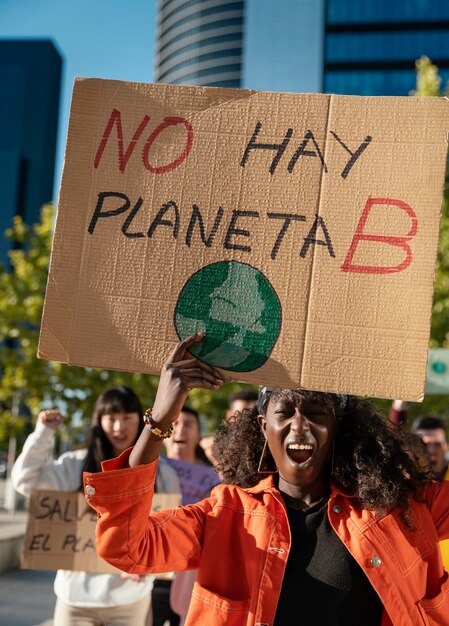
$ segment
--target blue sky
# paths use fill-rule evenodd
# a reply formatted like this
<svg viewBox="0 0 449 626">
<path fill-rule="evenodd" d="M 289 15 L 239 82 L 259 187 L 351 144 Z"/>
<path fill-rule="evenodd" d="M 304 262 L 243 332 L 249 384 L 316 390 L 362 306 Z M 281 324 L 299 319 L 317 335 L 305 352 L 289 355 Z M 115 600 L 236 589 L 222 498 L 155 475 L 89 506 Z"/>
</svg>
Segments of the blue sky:
<svg viewBox="0 0 449 626">
<path fill-rule="evenodd" d="M 76 76 L 95 77 L 142 82 L 152 82 L 154 75 L 154 61 L 157 0 L 0 0 L 0 38 L 51 38 L 63 59 L 60 114 L 55 174 L 54 197 L 56 201 L 60 181 L 67 130 L 73 81 Z M 321 82 L 321 10 L 322 0 L 275 0 L 249 0 L 246 6 L 249 29 L 243 81 L 243 87 L 280 91 L 319 91 Z M 272 46 L 267 46 L 267 37 L 271 40 Z M 274 11 L 279 18 L 274 20 Z M 307 63 L 302 62 L 307 54 Z"/>
<path fill-rule="evenodd" d="M 145 82 L 152 82 L 154 69 L 156 0 L 78 0 L 71 2 L 64 0 L 0 0 L 0 38 L 48 38 L 52 40 L 63 58 L 63 72 L 54 195 L 58 193 L 65 144 L 73 81 L 75 76 L 96 77 Z"/>
</svg>

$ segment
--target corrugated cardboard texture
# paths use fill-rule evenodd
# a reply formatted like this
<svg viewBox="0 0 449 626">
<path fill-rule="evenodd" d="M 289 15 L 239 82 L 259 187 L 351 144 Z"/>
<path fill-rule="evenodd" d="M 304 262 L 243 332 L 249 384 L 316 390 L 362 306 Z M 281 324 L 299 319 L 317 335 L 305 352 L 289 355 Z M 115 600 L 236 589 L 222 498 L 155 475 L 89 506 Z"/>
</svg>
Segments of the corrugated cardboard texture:
<svg viewBox="0 0 449 626">
<path fill-rule="evenodd" d="M 21 567 L 26 569 L 51 570 L 61 569 L 94 573 L 108 573 L 119 574 L 120 570 L 113 567 L 97 556 L 95 549 L 96 512 L 88 505 L 83 494 L 78 492 L 60 492 L 48 490 L 34 490 L 30 499 L 28 523 L 24 543 Z M 157 511 L 175 507 L 182 501 L 179 494 L 160 494 L 154 494 L 152 510 Z"/>
<path fill-rule="evenodd" d="M 199 356 L 223 369 L 226 378 L 272 385 L 416 400 L 423 397 L 436 255 L 449 126 L 449 103 L 441 98 L 354 97 L 313 94 L 291 94 L 130 83 L 92 79 L 77 79 L 74 90 L 65 162 L 38 356 L 77 365 L 157 373 L 179 337 L 203 329 L 208 340 Z"/>
</svg>

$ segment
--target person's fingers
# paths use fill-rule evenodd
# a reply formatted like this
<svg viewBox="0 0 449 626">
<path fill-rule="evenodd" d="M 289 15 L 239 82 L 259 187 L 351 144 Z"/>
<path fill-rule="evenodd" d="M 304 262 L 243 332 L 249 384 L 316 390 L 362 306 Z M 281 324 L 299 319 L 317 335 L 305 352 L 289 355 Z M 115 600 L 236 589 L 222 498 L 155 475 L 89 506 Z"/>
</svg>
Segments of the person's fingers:
<svg viewBox="0 0 449 626">
<path fill-rule="evenodd" d="M 221 380 L 223 380 L 221 373 L 217 369 L 202 361 L 196 358 L 192 358 L 176 362 L 176 368 L 184 371 L 188 369 L 197 368 L 197 369 L 201 368 L 202 370 L 207 372 L 211 375 Z"/>
<path fill-rule="evenodd" d="M 38 416 L 38 421 L 48 427 L 55 431 L 62 425 L 65 419 L 63 415 L 56 409 L 41 411 Z"/>
<path fill-rule="evenodd" d="M 215 385 L 222 385 L 224 381 L 219 377 L 205 369 L 200 367 L 192 367 L 194 368 L 182 369 L 182 376 L 189 380 L 193 378 L 201 378 Z"/>
<path fill-rule="evenodd" d="M 185 379 L 184 383 L 186 388 L 190 390 L 196 388 L 201 388 L 213 390 L 217 390 L 221 388 L 222 383 L 215 383 L 209 382 L 206 378 L 202 377 L 190 377 Z"/>
<path fill-rule="evenodd" d="M 45 410 L 40 413 L 39 416 L 43 420 L 47 422 L 54 422 L 63 421 L 63 418 L 59 411 L 60 410 Z"/>
<path fill-rule="evenodd" d="M 189 347 L 195 343 L 202 341 L 203 337 L 203 333 L 196 333 L 191 335 L 182 341 L 177 344 L 168 358 L 167 363 L 177 362 L 182 360 L 184 356 L 186 351 Z"/>
</svg>

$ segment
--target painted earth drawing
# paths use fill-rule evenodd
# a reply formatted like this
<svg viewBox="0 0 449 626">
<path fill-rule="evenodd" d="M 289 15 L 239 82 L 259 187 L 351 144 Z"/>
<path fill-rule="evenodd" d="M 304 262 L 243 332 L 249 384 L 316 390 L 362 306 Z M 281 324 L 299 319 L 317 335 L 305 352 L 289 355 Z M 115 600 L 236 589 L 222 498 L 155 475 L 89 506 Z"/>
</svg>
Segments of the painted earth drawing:
<svg viewBox="0 0 449 626">
<path fill-rule="evenodd" d="M 279 298 L 269 281 L 261 272 L 250 265 L 234 261 L 225 261 L 206 265 L 188 279 L 181 291 L 176 305 L 174 320 L 176 331 L 181 340 L 196 332 L 204 333 L 205 339 L 191 349 L 192 354 L 211 365 L 232 371 L 241 372 L 252 371 L 260 367 L 268 358 L 278 338 L 281 326 L 281 306 Z"/>
</svg>

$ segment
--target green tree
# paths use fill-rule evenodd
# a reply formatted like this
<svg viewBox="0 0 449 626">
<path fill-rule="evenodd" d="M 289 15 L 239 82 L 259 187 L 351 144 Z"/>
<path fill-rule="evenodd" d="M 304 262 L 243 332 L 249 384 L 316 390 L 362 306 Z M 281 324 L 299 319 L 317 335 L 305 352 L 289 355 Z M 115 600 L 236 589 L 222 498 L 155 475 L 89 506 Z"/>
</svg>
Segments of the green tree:
<svg viewBox="0 0 449 626">
<path fill-rule="evenodd" d="M 446 174 L 445 188 L 441 219 L 433 308 L 432 314 L 430 347 L 438 347 L 449 348 L 449 181 L 448 174 Z M 449 94 L 448 85 L 443 89 L 441 79 L 438 73 L 438 69 L 428 57 L 423 56 L 416 63 L 417 74 L 416 87 L 413 95 L 420 96 L 443 96 Z M 434 396 L 428 395 L 422 405 L 416 404 L 411 407 L 411 416 L 427 413 L 432 413 L 449 415 L 449 400 L 447 396 Z"/>
<path fill-rule="evenodd" d="M 431 347 L 449 347 L 449 192 L 448 175 L 446 180 L 441 222 L 438 254 L 434 301 L 432 315 Z M 416 62 L 417 74 L 416 90 L 412 94 L 419 96 L 439 96 L 448 95 L 448 86 L 443 93 L 441 86 L 441 79 L 438 73 L 438 68 L 431 62 L 429 58 L 424 56 Z"/>
</svg>

